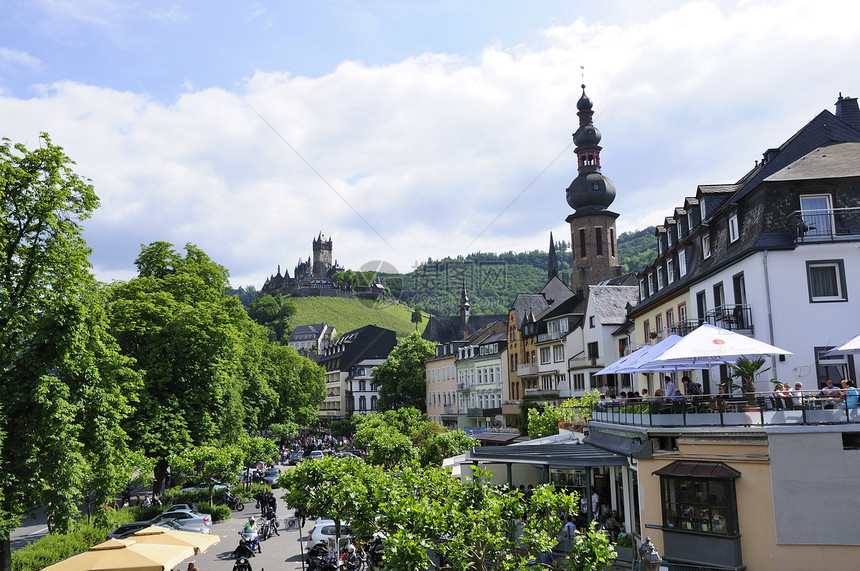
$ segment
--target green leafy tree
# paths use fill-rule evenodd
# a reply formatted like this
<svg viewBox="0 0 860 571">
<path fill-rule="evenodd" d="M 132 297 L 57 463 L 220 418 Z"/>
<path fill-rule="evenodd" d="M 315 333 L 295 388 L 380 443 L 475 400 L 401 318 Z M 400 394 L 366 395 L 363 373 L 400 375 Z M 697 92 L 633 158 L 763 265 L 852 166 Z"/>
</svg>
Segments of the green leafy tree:
<svg viewBox="0 0 860 571">
<path fill-rule="evenodd" d="M 423 320 L 422 310 L 417 306 L 413 311 L 411 317 L 411 322 L 415 324 L 416 331 L 418 331 L 418 326 Z"/>
<path fill-rule="evenodd" d="M 224 295 L 229 273 L 192 244 L 186 245 L 184 257 L 165 242 L 156 242 L 143 248 L 137 260 L 139 278 L 113 285 L 108 309 L 111 317 L 111 330 L 125 353 L 134 357 L 140 371 L 144 373 L 144 387 L 135 395 L 140 401 L 127 424 L 128 433 L 142 446 L 148 457 L 156 460 L 154 492 L 161 493 L 170 458 L 189 447 L 235 441 L 244 433 L 245 413 L 242 400 L 243 391 L 253 386 L 259 394 L 264 395 L 265 381 L 257 369 L 257 358 L 266 342 L 265 334 L 251 322 L 236 297 Z"/>
<path fill-rule="evenodd" d="M 134 393 L 141 378 L 129 368 L 131 361 L 120 354 L 116 343 L 107 330 L 102 293 L 91 275 L 82 223 L 99 204 L 94 188 L 72 170 L 73 161 L 43 133 L 38 149 L 32 150 L 4 139 L 0 143 L 0 349 L 0 549 L 0 571 L 11 569 L 10 533 L 28 512 L 50 501 L 57 531 L 67 531 L 82 501 L 90 505 L 115 493 L 117 482 L 128 473 L 130 450 L 121 423 L 130 410 L 127 396 Z"/>
<path fill-rule="evenodd" d="M 379 387 L 379 395 L 378 406 L 380 410 L 391 410 L 407 407 L 413 407 L 419 410 L 426 410 L 425 361 L 435 354 L 434 344 L 421 338 L 418 333 L 414 332 L 396 346 L 391 352 L 384 363 L 375 369 L 374 381 Z"/>
<path fill-rule="evenodd" d="M 559 425 L 563 420 L 562 412 L 560 408 L 556 406 L 547 406 L 540 412 L 536 409 L 528 409 L 528 434 L 530 439 L 554 435 L 559 433 Z"/>
<path fill-rule="evenodd" d="M 213 490 L 216 483 L 232 484 L 236 482 L 242 463 L 244 455 L 242 450 L 235 446 L 215 446 L 205 445 L 191 448 L 172 456 L 169 462 L 175 473 L 196 478 L 207 484 L 208 489 L 209 503 L 213 504 Z"/>
</svg>

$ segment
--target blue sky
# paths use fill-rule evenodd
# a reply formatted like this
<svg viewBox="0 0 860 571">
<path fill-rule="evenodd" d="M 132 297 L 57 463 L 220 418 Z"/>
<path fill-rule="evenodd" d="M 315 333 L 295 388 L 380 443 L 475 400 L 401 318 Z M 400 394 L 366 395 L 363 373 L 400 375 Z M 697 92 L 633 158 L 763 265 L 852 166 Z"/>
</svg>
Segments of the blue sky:
<svg viewBox="0 0 860 571">
<path fill-rule="evenodd" d="M 77 172 L 91 179 L 103 205 L 86 225 L 96 275 L 103 280 L 131 278 L 140 244 L 162 239 L 180 246 L 192 241 L 231 271 L 234 285 L 259 285 L 279 264 L 291 272 L 297 260 L 309 256 L 311 239 L 321 231 L 333 237 L 335 258 L 351 269 L 380 258 L 407 272 L 418 260 L 477 251 L 520 251 L 546 247 L 549 233 L 569 240 L 564 190 L 577 173 L 570 137 L 577 124 L 575 104 L 580 95 L 581 65 L 603 137 L 602 170 L 616 184 L 620 232 L 659 223 L 701 184 L 735 182 L 768 147 L 777 146 L 823 109 L 833 110 L 837 95 L 859 96 L 860 4 L 850 1 L 641 2 L 637 1 L 453 2 L 271 2 L 2 0 L 0 24 L 0 135 L 33 147 L 44 130 L 77 162 Z"/>
</svg>

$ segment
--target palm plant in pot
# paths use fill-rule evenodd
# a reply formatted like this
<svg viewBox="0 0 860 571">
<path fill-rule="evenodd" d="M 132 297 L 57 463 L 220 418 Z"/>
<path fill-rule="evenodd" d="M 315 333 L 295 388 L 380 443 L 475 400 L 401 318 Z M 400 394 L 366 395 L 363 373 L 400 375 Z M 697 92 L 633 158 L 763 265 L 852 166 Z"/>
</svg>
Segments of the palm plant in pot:
<svg viewBox="0 0 860 571">
<path fill-rule="evenodd" d="M 739 388 L 750 407 L 757 407 L 757 401 L 755 396 L 756 388 L 755 380 L 757 375 L 771 369 L 769 367 L 762 369 L 766 361 L 765 357 L 759 357 L 755 359 L 750 359 L 745 357 L 741 357 L 733 364 L 729 363 L 731 378 L 740 380 L 740 385 L 733 385 L 733 388 Z"/>
</svg>

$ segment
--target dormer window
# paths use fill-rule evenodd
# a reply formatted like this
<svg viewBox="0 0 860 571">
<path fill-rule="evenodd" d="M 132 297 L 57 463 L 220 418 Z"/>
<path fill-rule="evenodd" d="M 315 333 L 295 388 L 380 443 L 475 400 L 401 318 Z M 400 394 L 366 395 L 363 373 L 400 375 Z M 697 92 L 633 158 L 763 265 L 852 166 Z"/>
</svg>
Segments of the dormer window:
<svg viewBox="0 0 860 571">
<path fill-rule="evenodd" d="M 701 241 L 702 245 L 702 255 L 703 259 L 708 259 L 711 255 L 711 250 L 710 237 L 706 235 L 702 237 Z"/>
<path fill-rule="evenodd" d="M 679 219 L 676 224 L 676 230 L 677 238 L 680 240 L 683 236 L 682 223 L 682 219 Z"/>
<path fill-rule="evenodd" d="M 648 295 L 644 278 L 640 278 L 639 281 L 640 296 L 640 300 L 643 300 L 648 297 Z"/>
<path fill-rule="evenodd" d="M 668 283 L 670 284 L 674 282 L 674 265 L 672 259 L 666 261 L 667 279 Z"/>
<path fill-rule="evenodd" d="M 664 279 L 663 272 L 662 268 L 658 268 L 657 272 L 658 290 L 662 289 L 664 286 Z"/>
<path fill-rule="evenodd" d="M 732 243 L 736 242 L 739 238 L 739 225 L 738 216 L 736 213 L 729 216 L 728 222 L 729 242 Z"/>
<path fill-rule="evenodd" d="M 686 259 L 685 250 L 681 249 L 678 253 L 679 277 L 685 276 L 687 271 L 686 264 Z"/>
</svg>

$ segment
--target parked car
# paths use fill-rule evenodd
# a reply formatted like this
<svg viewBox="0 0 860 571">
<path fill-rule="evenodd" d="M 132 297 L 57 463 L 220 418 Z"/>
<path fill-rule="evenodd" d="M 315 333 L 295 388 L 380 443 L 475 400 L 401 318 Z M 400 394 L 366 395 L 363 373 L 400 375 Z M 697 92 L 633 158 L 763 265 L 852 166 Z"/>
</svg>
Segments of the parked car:
<svg viewBox="0 0 860 571">
<path fill-rule="evenodd" d="M 177 504 L 173 504 L 163 510 L 165 512 L 178 510 L 182 510 L 193 511 L 193 505 L 185 503 L 179 503 Z"/>
<path fill-rule="evenodd" d="M 308 541 L 312 546 L 321 541 L 325 542 L 336 537 L 335 520 L 327 519 L 319 519 L 315 524 L 308 537 Z M 341 522 L 341 538 L 351 534 L 351 527 L 345 522 Z"/>
<path fill-rule="evenodd" d="M 211 514 L 204 514 L 191 510 L 173 510 L 164 512 L 149 522 L 154 525 L 167 520 L 175 520 L 183 526 L 183 530 L 207 534 L 211 533 L 212 519 Z"/>
<path fill-rule="evenodd" d="M 151 521 L 130 522 L 119 526 L 107 534 L 106 539 L 123 539 L 131 536 L 142 529 L 155 525 L 169 529 L 179 530 L 183 530 L 183 526 L 174 520 L 166 520 L 154 525 Z"/>
<path fill-rule="evenodd" d="M 291 465 L 298 465 L 304 458 L 303 452 L 293 452 L 289 455 L 289 459 L 288 463 Z"/>
<path fill-rule="evenodd" d="M 324 454 L 322 451 L 318 450 L 312 450 L 310 454 L 310 458 L 313 459 L 322 459 L 324 458 Z"/>
<path fill-rule="evenodd" d="M 263 481 L 267 484 L 273 488 L 277 488 L 277 481 L 280 474 L 280 470 L 276 468 L 268 468 L 264 473 L 262 477 Z"/>
<path fill-rule="evenodd" d="M 208 492 L 209 490 L 207 482 L 202 482 L 197 484 L 191 483 L 179 491 L 184 492 L 194 492 L 203 491 Z M 231 488 L 232 486 L 225 484 L 216 482 L 213 487 L 213 493 L 222 493 L 226 490 Z"/>
</svg>

